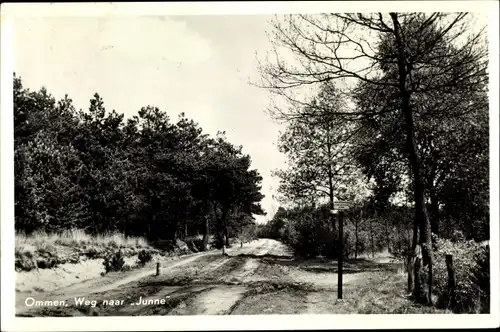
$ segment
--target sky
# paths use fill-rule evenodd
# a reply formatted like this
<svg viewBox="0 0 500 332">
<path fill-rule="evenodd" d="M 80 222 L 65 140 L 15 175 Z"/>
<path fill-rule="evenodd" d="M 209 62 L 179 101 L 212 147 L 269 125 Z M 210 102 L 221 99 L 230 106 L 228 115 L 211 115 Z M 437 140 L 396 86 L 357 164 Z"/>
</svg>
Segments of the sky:
<svg viewBox="0 0 500 332">
<path fill-rule="evenodd" d="M 88 109 L 90 99 L 96 91 L 103 99 L 108 111 L 113 109 L 129 118 L 136 114 L 142 106 L 150 105 L 157 106 L 175 120 L 179 113 L 183 112 L 198 123 L 207 134 L 215 135 L 218 130 L 225 131 L 229 142 L 243 146 L 243 152 L 251 156 L 252 166 L 263 176 L 262 193 L 266 196 L 261 203 L 268 216 L 256 216 L 258 223 L 270 219 L 280 205 L 272 198 L 279 181 L 271 176 L 271 170 L 284 167 L 285 157 L 277 151 L 276 143 L 281 127 L 264 112 L 270 101 L 268 91 L 252 86 L 249 81 L 258 81 L 257 58 L 262 58 L 271 47 L 265 32 L 269 29 L 270 16 L 258 15 L 240 16 L 163 16 L 110 18 L 72 17 L 25 18 L 16 20 L 14 26 L 14 68 L 16 75 L 21 77 L 25 87 L 36 90 L 44 86 L 57 100 L 68 94 L 77 109 Z"/>
</svg>

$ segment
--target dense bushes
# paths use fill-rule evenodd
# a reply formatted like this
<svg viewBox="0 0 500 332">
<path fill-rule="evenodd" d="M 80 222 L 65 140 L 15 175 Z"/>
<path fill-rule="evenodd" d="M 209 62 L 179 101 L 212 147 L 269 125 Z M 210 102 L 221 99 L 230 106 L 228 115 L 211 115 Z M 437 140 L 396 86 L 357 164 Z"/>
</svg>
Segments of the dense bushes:
<svg viewBox="0 0 500 332">
<path fill-rule="evenodd" d="M 138 260 L 140 265 L 143 266 L 152 260 L 152 255 L 150 252 L 145 250 L 141 250 L 138 255 Z"/>
<path fill-rule="evenodd" d="M 491 281 L 490 274 L 490 249 L 489 245 L 485 245 L 475 253 L 476 266 L 474 270 L 472 279 L 474 284 L 479 289 L 480 295 L 480 313 L 490 313 L 490 285 Z"/>
<path fill-rule="evenodd" d="M 472 240 L 468 241 L 463 239 L 455 242 L 445 239 L 435 239 L 436 243 L 436 247 L 434 263 L 434 281 L 433 285 L 435 294 L 438 296 L 438 306 L 445 307 L 450 306 L 450 299 L 448 295 L 448 277 L 447 268 L 445 260 L 445 255 L 452 255 L 455 271 L 457 284 L 456 293 L 456 303 L 451 309 L 459 313 L 482 313 L 489 312 L 489 300 L 490 296 L 489 281 L 489 246 L 484 246 Z"/>
<path fill-rule="evenodd" d="M 306 215 L 299 216 L 295 219 L 291 220 L 284 230 L 283 235 L 283 240 L 294 248 L 296 253 L 299 255 L 307 257 L 314 257 L 320 255 L 328 257 L 332 257 L 336 256 L 336 249 L 334 240 L 336 239 L 336 234 L 334 234 L 331 226 L 327 220 L 315 219 L 312 214 L 304 214 Z"/>
<path fill-rule="evenodd" d="M 121 251 L 122 250 L 118 250 L 113 253 L 110 254 L 104 258 L 103 264 L 105 268 L 106 273 L 113 272 L 121 271 L 124 270 L 125 262 L 123 255 Z"/>
<path fill-rule="evenodd" d="M 288 210 L 280 207 L 272 219 L 266 225 L 259 225 L 256 236 L 262 238 L 271 238 L 279 240 L 289 245 L 294 249 L 296 254 L 305 257 L 313 257 L 319 255 L 330 257 L 334 257 L 336 252 L 334 239 L 336 239 L 331 223 L 326 215 L 324 215 L 323 211 L 310 208 L 299 208 Z"/>
</svg>

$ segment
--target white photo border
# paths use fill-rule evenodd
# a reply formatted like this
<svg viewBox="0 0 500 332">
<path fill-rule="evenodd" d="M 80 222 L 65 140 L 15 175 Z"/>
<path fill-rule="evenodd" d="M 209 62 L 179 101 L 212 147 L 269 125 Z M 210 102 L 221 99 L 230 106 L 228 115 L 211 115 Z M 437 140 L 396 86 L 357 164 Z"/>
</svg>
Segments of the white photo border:
<svg viewBox="0 0 500 332">
<path fill-rule="evenodd" d="M 269 330 L 290 329 L 409 328 L 490 328 L 499 326 L 499 247 L 499 228 L 498 221 L 499 192 L 498 187 L 499 135 L 498 66 L 499 14 L 497 1 L 324 1 L 296 1 L 290 2 L 207 2 L 143 3 L 63 3 L 59 4 L 39 3 L 24 4 L 20 3 L 2 4 L 1 12 L 1 163 L 1 246 L 2 282 L 1 286 L 2 302 L 1 309 L 3 329 L 7 331 L 28 331 L 49 330 L 53 331 L 104 330 L 116 331 L 125 330 L 248 330 L 265 329 Z M 294 13 L 349 12 L 381 12 L 423 12 L 449 11 L 458 12 L 480 12 L 488 14 L 490 93 L 490 194 L 491 300 L 491 313 L 486 315 L 285 315 L 217 316 L 164 316 L 130 317 L 15 318 L 14 251 L 14 183 L 13 146 L 13 90 L 12 77 L 15 59 L 12 52 L 13 34 L 13 20 L 23 17 L 90 16 L 185 15 L 234 15 Z"/>
</svg>

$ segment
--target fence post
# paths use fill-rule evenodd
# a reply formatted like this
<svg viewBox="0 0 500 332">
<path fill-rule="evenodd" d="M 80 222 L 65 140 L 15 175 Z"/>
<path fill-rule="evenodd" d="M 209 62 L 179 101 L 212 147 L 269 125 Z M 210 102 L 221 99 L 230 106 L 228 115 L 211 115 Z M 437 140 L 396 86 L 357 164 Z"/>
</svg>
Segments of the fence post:
<svg viewBox="0 0 500 332">
<path fill-rule="evenodd" d="M 406 270 L 408 278 L 407 283 L 408 294 L 411 294 L 413 290 L 414 278 L 414 270 L 413 257 L 411 254 L 407 254 L 406 258 L 405 256 L 406 264 Z"/>
<path fill-rule="evenodd" d="M 156 267 L 156 276 L 159 276 L 160 274 L 160 262 L 157 262 Z"/>
<path fill-rule="evenodd" d="M 423 296 L 422 292 L 421 277 L 421 260 L 420 256 L 415 258 L 414 273 L 414 288 L 413 293 L 415 297 L 418 301 L 421 301 Z"/>
<path fill-rule="evenodd" d="M 453 256 L 448 254 L 447 254 L 445 259 L 447 268 L 448 276 L 448 307 L 454 308 L 456 304 L 456 276 L 454 267 L 453 262 Z"/>
</svg>

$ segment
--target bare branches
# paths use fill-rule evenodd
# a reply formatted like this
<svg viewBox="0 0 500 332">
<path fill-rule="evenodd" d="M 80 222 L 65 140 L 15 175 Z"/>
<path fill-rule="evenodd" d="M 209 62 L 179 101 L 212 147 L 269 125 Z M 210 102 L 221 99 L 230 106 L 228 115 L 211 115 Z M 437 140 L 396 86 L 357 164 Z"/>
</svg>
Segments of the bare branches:
<svg viewBox="0 0 500 332">
<path fill-rule="evenodd" d="M 274 33 L 274 48 L 272 53 L 274 61 L 268 61 L 267 65 L 259 65 L 263 79 L 260 85 L 282 96 L 291 89 L 338 79 L 356 79 L 378 85 L 380 81 L 371 79 L 379 72 L 377 62 L 382 61 L 376 54 L 368 38 L 352 38 L 354 24 L 367 28 L 377 26 L 368 24 L 368 18 L 362 15 L 358 17 L 346 16 L 336 14 L 319 16 L 309 15 L 288 16 L 284 22 L 273 22 Z M 288 64 L 282 58 L 286 55 L 277 50 L 285 52 L 292 56 L 294 65 Z M 382 23 L 376 23 L 380 30 L 386 29 Z M 288 99 L 294 99 L 292 95 L 288 94 Z"/>
</svg>

